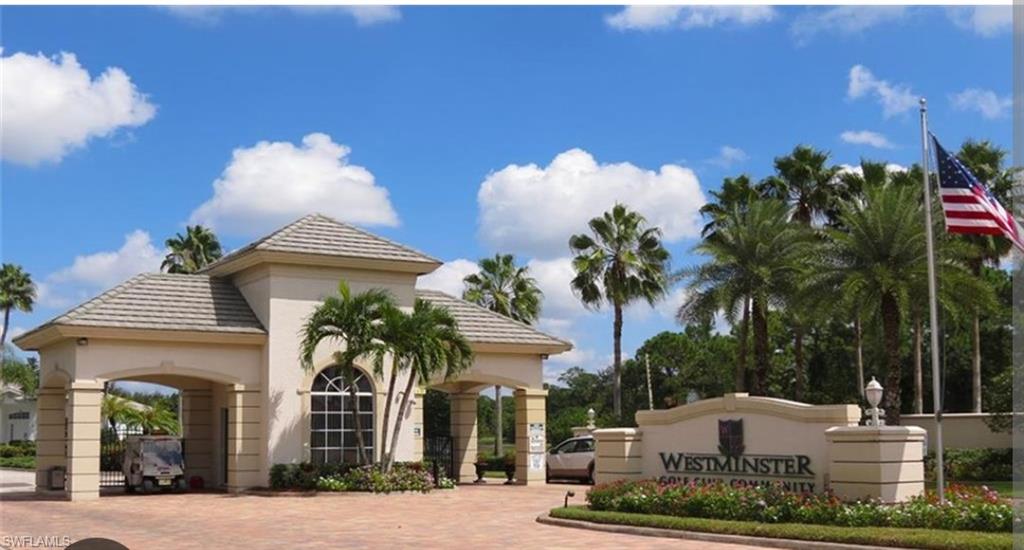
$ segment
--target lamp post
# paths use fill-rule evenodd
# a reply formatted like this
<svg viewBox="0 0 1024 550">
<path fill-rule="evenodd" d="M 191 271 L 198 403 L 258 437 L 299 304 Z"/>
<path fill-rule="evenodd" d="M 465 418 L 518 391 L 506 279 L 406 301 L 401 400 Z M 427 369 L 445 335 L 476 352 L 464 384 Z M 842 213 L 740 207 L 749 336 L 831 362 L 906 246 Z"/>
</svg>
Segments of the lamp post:
<svg viewBox="0 0 1024 550">
<path fill-rule="evenodd" d="M 881 410 L 878 407 L 881 401 L 884 389 L 876 379 L 872 377 L 870 382 L 865 386 L 865 395 L 868 402 L 872 408 L 868 411 L 871 415 L 870 424 L 877 427 L 881 425 L 879 415 Z"/>
</svg>

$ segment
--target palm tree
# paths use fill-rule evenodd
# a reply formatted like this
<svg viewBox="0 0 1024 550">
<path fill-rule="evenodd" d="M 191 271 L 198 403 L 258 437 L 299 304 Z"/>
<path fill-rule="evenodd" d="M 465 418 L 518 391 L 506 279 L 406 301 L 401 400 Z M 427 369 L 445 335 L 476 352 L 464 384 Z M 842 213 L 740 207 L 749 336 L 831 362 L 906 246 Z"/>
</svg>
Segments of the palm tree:
<svg viewBox="0 0 1024 550">
<path fill-rule="evenodd" d="M 333 358 L 349 379 L 350 398 L 355 408 L 354 421 L 358 459 L 360 463 L 372 462 L 372 457 L 367 457 L 362 433 L 361 418 L 355 384 L 356 372 L 355 362 L 358 357 L 375 354 L 382 344 L 378 338 L 379 324 L 386 311 L 395 307 L 393 298 L 386 290 L 372 289 L 354 295 L 347 283 L 343 279 L 338 286 L 338 295 L 325 298 L 309 317 L 302 329 L 303 338 L 300 348 L 300 363 L 305 370 L 310 371 L 314 368 L 313 360 L 316 349 L 322 341 L 327 340 L 345 344 L 345 350 L 334 352 Z"/>
<path fill-rule="evenodd" d="M 700 213 L 710 220 L 702 229 L 702 237 L 710 236 L 728 221 L 734 210 L 746 211 L 750 204 L 760 199 L 760 194 L 747 175 L 741 175 L 734 178 L 724 178 L 721 190 L 710 192 L 713 199 L 700 209 Z M 734 385 L 734 391 L 743 392 L 746 385 L 747 360 L 749 340 L 750 308 L 749 296 L 742 297 L 742 316 L 737 335 L 738 343 Z M 726 319 L 735 326 L 734 314 L 737 303 L 730 301 L 726 304 L 713 304 L 708 312 L 700 308 L 686 308 L 686 314 L 677 315 L 679 322 L 685 324 L 691 322 L 702 322 L 714 316 L 721 307 L 726 311 Z"/>
<path fill-rule="evenodd" d="M 898 426 L 901 409 L 901 367 L 900 343 L 904 320 L 915 291 L 927 278 L 924 214 L 919 191 L 909 186 L 886 185 L 869 187 L 860 201 L 850 201 L 841 206 L 839 220 L 843 229 L 829 229 L 827 242 L 817 263 L 811 292 L 838 289 L 849 301 L 875 307 L 881 320 L 885 361 L 886 388 L 884 404 L 887 423 Z M 937 266 L 944 288 L 983 297 L 987 293 L 981 285 L 974 284 L 954 258 L 953 250 L 946 242 L 937 246 Z"/>
<path fill-rule="evenodd" d="M 394 463 L 394 450 L 397 446 L 404 419 L 408 416 L 413 390 L 419 382 L 450 380 L 472 366 L 473 354 L 469 343 L 459 331 L 457 321 L 447 309 L 422 299 L 417 299 L 411 314 L 405 316 L 401 349 L 395 352 L 400 355 L 399 364 L 404 365 L 409 373 L 398 412 L 384 469 L 389 471 Z"/>
<path fill-rule="evenodd" d="M 117 395 L 108 393 L 103 396 L 101 404 L 101 417 L 105 419 L 110 429 L 116 433 L 118 425 L 130 425 L 134 420 L 134 410 L 129 399 Z"/>
<path fill-rule="evenodd" d="M 717 191 L 711 191 L 712 200 L 701 207 L 700 213 L 710 220 L 703 228 L 701 235 L 705 237 L 713 233 L 730 214 L 734 208 L 744 209 L 751 203 L 757 200 L 760 195 L 748 176 L 744 174 L 733 178 L 724 178 L 721 189 Z"/>
<path fill-rule="evenodd" d="M 695 248 L 695 252 L 709 256 L 709 261 L 681 273 L 689 282 L 690 296 L 680 309 L 678 316 L 685 319 L 722 309 L 731 323 L 735 321 L 735 308 L 750 299 L 750 314 L 753 327 L 755 359 L 753 393 L 767 394 L 767 380 L 770 361 L 767 320 L 769 306 L 783 304 L 787 298 L 795 295 L 796 286 L 806 268 L 805 263 L 812 236 L 802 225 L 789 222 L 789 208 L 781 200 L 761 199 L 750 204 L 746 211 L 735 208 L 716 231 Z M 737 380 L 744 374 L 737 372 Z"/>
<path fill-rule="evenodd" d="M 128 417 L 129 418 L 128 425 L 138 425 L 146 435 L 161 432 L 171 434 L 178 434 L 180 430 L 180 424 L 176 415 L 161 402 L 158 402 L 151 406 L 139 408 L 129 408 Z"/>
<path fill-rule="evenodd" d="M 661 244 L 661 229 L 654 227 L 647 227 L 645 217 L 621 204 L 616 204 L 612 210 L 590 220 L 588 224 L 591 234 L 576 234 L 569 239 L 569 246 L 574 255 L 573 267 L 576 274 L 571 283 L 574 292 L 587 308 L 598 309 L 606 302 L 614 309 L 613 334 L 614 348 L 613 359 L 613 406 L 615 415 L 621 418 L 621 340 L 623 321 L 622 311 L 625 306 L 637 300 L 643 300 L 652 305 L 664 296 L 667 290 L 669 253 Z"/>
<path fill-rule="evenodd" d="M 185 236 L 179 233 L 164 242 L 169 251 L 161 265 L 161 269 L 169 273 L 181 273 L 188 274 L 195 273 L 216 260 L 222 256 L 222 249 L 218 239 L 213 231 L 200 225 L 187 226 Z"/>
<path fill-rule="evenodd" d="M 796 221 L 808 226 L 820 216 L 829 213 L 836 203 L 838 197 L 836 176 L 839 169 L 833 166 L 828 166 L 829 153 L 800 144 L 788 155 L 777 157 L 774 162 L 777 174 L 766 179 L 758 185 L 765 195 L 783 200 L 793 206 L 792 218 Z"/>
<path fill-rule="evenodd" d="M 984 183 L 1003 205 L 1012 206 L 1013 202 L 1010 193 L 1012 189 L 1014 171 L 1003 169 L 1006 152 L 988 141 L 977 141 L 969 140 L 962 144 L 957 157 L 978 179 Z M 968 266 L 972 273 L 979 281 L 983 280 L 982 273 L 983 265 L 997 266 L 1001 258 L 1009 253 L 1011 246 L 1010 241 L 1002 237 L 986 235 L 962 235 L 971 247 L 968 259 Z M 982 413 L 981 329 L 981 316 L 979 311 L 975 311 L 972 317 L 972 411 Z"/>
<path fill-rule="evenodd" d="M 10 313 L 13 308 L 25 312 L 31 312 L 36 298 L 36 288 L 29 274 L 19 265 L 4 262 L 0 268 L 0 308 L 4 310 L 2 332 L 0 332 L 0 352 L 5 349 L 5 344 L 9 329 Z M 2 370 L 0 370 L 0 380 L 2 380 Z"/>
<path fill-rule="evenodd" d="M 540 302 L 543 295 L 537 286 L 535 279 L 529 276 L 528 266 L 516 266 L 514 256 L 510 254 L 496 254 L 493 258 L 482 259 L 479 263 L 480 269 L 478 273 L 469 275 L 464 278 L 465 289 L 463 293 L 463 299 L 477 304 L 490 310 L 527 324 L 535 323 L 540 314 Z"/>
<path fill-rule="evenodd" d="M 490 310 L 528 324 L 532 324 L 540 317 L 540 304 L 543 294 L 537 286 L 535 279 L 529 276 L 527 266 L 517 267 L 513 254 L 496 254 L 493 258 L 484 258 L 479 262 L 480 272 L 464 277 L 465 289 L 463 293 L 463 299 L 477 304 Z M 495 456 L 503 455 L 502 442 L 502 418 L 501 387 L 495 385 Z"/>
</svg>

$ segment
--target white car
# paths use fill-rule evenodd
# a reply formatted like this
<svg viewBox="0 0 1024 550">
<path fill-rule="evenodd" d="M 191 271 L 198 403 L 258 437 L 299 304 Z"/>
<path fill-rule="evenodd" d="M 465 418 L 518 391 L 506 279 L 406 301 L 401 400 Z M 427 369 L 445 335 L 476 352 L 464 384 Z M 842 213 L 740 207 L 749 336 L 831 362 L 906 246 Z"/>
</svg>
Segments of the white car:
<svg viewBox="0 0 1024 550">
<path fill-rule="evenodd" d="M 550 450 L 547 456 L 547 464 L 546 477 L 548 481 L 552 479 L 575 479 L 593 483 L 595 451 L 595 442 L 593 436 L 582 436 L 569 439 Z"/>
</svg>

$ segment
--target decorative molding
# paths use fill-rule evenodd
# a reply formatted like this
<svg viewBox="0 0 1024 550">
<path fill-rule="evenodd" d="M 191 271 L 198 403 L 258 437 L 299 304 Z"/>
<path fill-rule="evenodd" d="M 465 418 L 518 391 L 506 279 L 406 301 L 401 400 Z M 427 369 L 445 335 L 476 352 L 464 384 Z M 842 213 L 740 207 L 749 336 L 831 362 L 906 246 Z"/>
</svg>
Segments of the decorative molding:
<svg viewBox="0 0 1024 550">
<path fill-rule="evenodd" d="M 813 405 L 780 399 L 756 396 L 750 396 L 745 393 L 731 393 L 719 398 L 708 399 L 664 410 L 641 410 L 636 413 L 636 420 L 639 427 L 668 425 L 689 419 L 704 416 L 725 413 L 747 413 L 768 415 L 801 422 L 814 423 L 830 423 L 834 425 L 856 425 L 862 417 L 861 409 L 855 405 Z"/>
</svg>

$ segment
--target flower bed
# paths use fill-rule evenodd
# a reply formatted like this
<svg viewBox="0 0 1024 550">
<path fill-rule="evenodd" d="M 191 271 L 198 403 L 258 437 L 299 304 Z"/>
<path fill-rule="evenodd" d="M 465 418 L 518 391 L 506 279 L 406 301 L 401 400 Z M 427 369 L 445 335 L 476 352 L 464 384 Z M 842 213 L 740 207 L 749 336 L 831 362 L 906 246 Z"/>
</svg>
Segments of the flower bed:
<svg viewBox="0 0 1024 550">
<path fill-rule="evenodd" d="M 796 523 L 859 527 L 894 527 L 999 532 L 1012 531 L 1014 520 L 1011 503 L 984 487 L 951 486 L 947 490 L 947 503 L 940 506 L 934 493 L 919 497 L 902 504 L 888 505 L 873 501 L 845 503 L 830 494 L 798 494 L 783 491 L 779 485 L 737 488 L 722 484 L 700 485 L 662 484 L 650 481 L 622 481 L 596 486 L 587 493 L 587 502 L 592 510 L 771 523 Z"/>
</svg>

